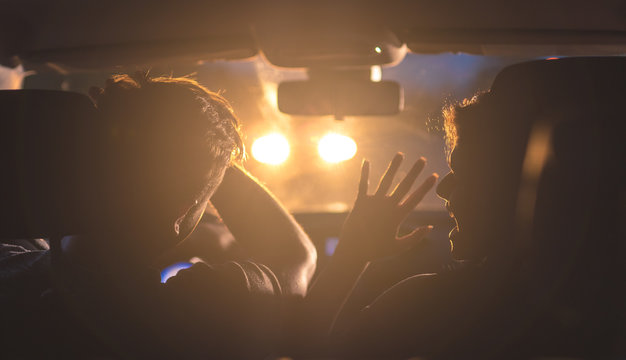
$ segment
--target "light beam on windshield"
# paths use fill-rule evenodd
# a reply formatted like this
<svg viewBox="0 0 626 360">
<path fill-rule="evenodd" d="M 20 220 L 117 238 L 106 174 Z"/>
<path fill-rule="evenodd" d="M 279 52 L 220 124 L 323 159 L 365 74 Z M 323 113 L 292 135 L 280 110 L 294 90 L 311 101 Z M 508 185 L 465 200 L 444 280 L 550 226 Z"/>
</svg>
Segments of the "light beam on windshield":
<svg viewBox="0 0 626 360">
<path fill-rule="evenodd" d="M 290 147 L 288 141 L 283 135 L 276 133 L 261 137 L 255 140 L 251 148 L 252 156 L 258 161 L 265 164 L 274 165 L 278 165 L 286 161 L 290 153 Z"/>
<path fill-rule="evenodd" d="M 357 144 L 352 138 L 335 133 L 329 133 L 320 140 L 318 144 L 318 152 L 321 158 L 327 162 L 332 163 L 337 163 L 348 160 L 354 157 L 357 151 Z"/>
</svg>

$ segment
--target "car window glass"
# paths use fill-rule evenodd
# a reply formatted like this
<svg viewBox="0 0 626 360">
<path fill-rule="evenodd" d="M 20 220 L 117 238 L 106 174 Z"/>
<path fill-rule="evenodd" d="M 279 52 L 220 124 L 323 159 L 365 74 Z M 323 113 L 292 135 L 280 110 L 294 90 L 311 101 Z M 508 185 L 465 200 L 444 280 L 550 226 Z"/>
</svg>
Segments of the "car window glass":
<svg viewBox="0 0 626 360">
<path fill-rule="evenodd" d="M 245 166 L 267 186 L 293 212 L 342 212 L 348 210 L 355 197 L 361 161 L 364 157 L 372 162 L 371 179 L 379 179 L 395 151 L 406 153 L 406 160 L 399 172 L 401 176 L 420 155 L 428 158 L 427 173 L 436 172 L 442 175 L 448 172 L 441 121 L 441 107 L 471 96 L 480 90 L 487 90 L 498 71 L 507 65 L 528 59 L 456 54 L 420 55 L 409 53 L 398 66 L 382 68 L 382 79 L 397 81 L 404 88 L 404 110 L 397 116 L 347 116 L 340 121 L 332 117 L 292 116 L 279 112 L 276 103 L 276 89 L 280 81 L 306 79 L 306 71 L 302 69 L 288 69 L 273 67 L 261 57 L 240 61 L 187 64 L 174 64 L 151 68 L 151 74 L 171 74 L 175 76 L 191 74 L 213 91 L 220 91 L 231 102 L 242 122 L 248 155 Z M 136 71 L 132 68 L 109 71 L 84 71 L 65 75 L 50 73 L 35 74 L 25 78 L 24 87 L 58 89 L 86 92 L 90 85 L 103 85 L 106 78 L 115 72 Z M 289 154 L 281 164 L 275 165 L 260 163 L 251 153 L 254 140 L 272 133 L 282 134 L 289 144 Z M 328 133 L 342 134 L 353 139 L 357 147 L 355 155 L 351 159 L 330 164 L 319 156 L 318 147 L 320 140 Z M 419 206 L 424 210 L 443 210 L 442 202 L 432 191 Z"/>
</svg>

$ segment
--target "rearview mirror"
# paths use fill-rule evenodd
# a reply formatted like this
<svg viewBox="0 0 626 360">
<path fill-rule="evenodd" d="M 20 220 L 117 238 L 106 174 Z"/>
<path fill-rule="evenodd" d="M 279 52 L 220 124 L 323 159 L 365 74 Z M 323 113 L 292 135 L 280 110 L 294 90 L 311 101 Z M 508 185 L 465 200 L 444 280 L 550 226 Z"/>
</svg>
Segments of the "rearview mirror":
<svg viewBox="0 0 626 360">
<path fill-rule="evenodd" d="M 277 92 L 278 107 L 281 112 L 296 115 L 334 115 L 340 118 L 344 116 L 395 115 L 403 109 L 403 91 L 398 83 L 391 81 L 372 82 L 368 80 L 340 79 L 331 81 L 294 81 L 280 83 Z"/>
</svg>

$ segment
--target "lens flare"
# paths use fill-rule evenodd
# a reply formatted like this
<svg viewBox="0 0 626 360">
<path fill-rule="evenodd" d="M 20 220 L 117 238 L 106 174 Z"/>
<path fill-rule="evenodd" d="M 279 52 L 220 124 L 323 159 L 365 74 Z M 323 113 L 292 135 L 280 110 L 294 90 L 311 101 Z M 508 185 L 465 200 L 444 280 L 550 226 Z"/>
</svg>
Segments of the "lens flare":
<svg viewBox="0 0 626 360">
<path fill-rule="evenodd" d="M 265 164 L 274 165 L 278 165 L 286 161 L 290 153 L 290 147 L 286 138 L 280 134 L 274 133 L 262 137 L 255 140 L 251 148 L 252 156 L 258 161 Z"/>
<path fill-rule="evenodd" d="M 329 133 L 320 140 L 318 144 L 318 152 L 321 158 L 327 162 L 332 163 L 337 163 L 348 160 L 354 157 L 357 151 L 357 143 L 350 137 L 334 133 Z"/>
</svg>

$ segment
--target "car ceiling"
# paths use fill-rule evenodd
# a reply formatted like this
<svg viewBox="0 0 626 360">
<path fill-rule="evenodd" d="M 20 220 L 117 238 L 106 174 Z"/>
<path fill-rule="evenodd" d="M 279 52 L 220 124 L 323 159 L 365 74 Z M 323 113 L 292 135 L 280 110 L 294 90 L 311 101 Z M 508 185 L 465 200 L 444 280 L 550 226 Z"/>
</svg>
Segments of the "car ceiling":
<svg viewBox="0 0 626 360">
<path fill-rule="evenodd" d="M 368 1 L 208 1 L 190 0 L 168 1 L 98 1 L 72 0 L 52 1 L 30 0 L 0 0 L 0 8 L 5 15 L 0 25 L 0 64 L 10 67 L 22 62 L 28 68 L 50 68 L 59 71 L 72 71 L 76 69 L 100 69 L 128 65 L 153 64 L 162 61 L 190 61 L 247 58 L 282 47 L 315 52 L 320 45 L 320 37 L 334 47 L 349 47 L 366 37 L 389 39 L 388 33 L 400 44 L 406 44 L 410 51 L 418 53 L 460 52 L 493 55 L 618 55 L 626 53 L 626 1 L 497 1 L 406 0 Z"/>
</svg>

